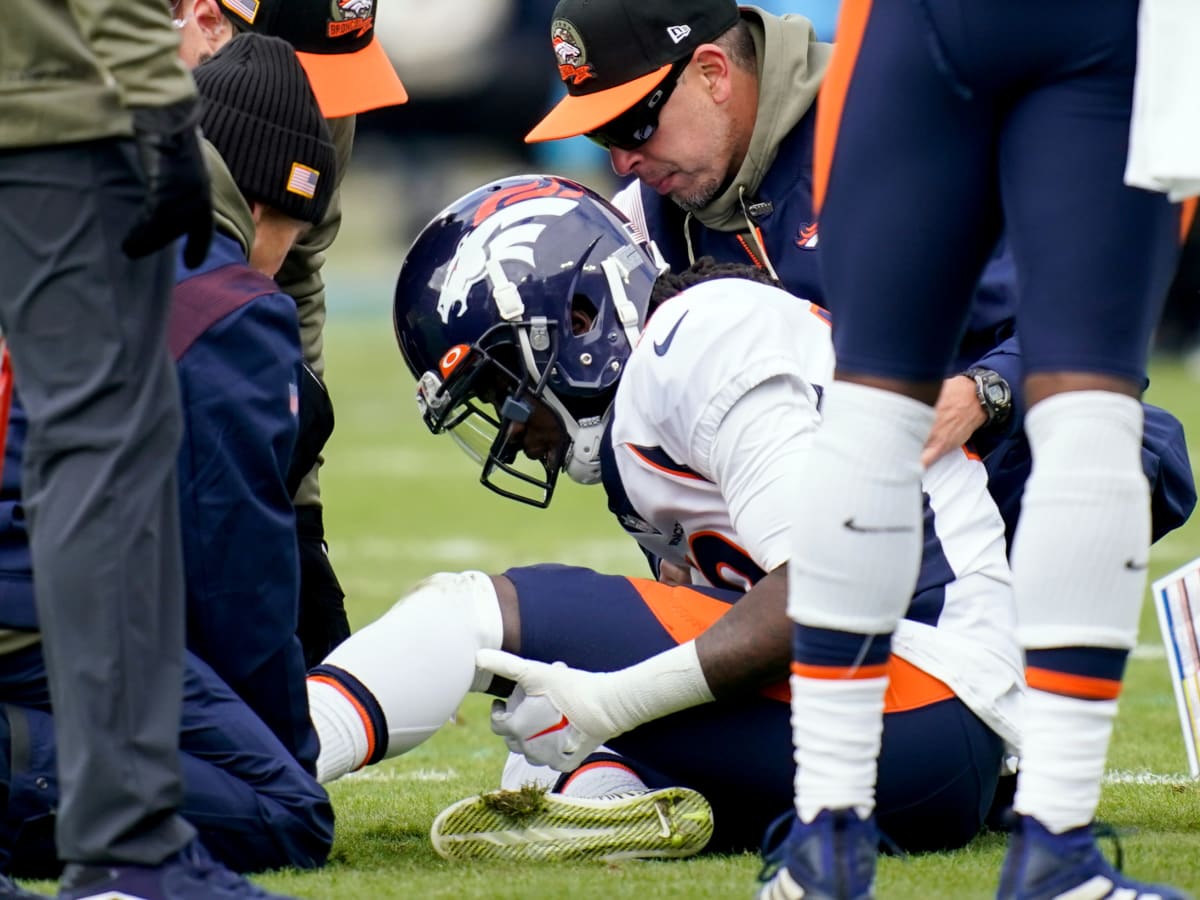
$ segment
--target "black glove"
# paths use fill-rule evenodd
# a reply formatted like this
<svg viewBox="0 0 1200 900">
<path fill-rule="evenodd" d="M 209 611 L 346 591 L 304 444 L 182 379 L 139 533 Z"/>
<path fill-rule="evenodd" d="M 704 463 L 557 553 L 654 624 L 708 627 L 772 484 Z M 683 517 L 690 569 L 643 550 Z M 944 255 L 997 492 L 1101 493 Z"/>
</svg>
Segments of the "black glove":
<svg viewBox="0 0 1200 900">
<path fill-rule="evenodd" d="M 304 505 L 295 508 L 300 565 L 300 597 L 297 635 L 302 645 L 307 669 L 317 665 L 336 647 L 349 636 L 350 630 L 344 604 L 344 593 L 331 566 L 324 541 L 322 511 L 320 506 Z"/>
<path fill-rule="evenodd" d="M 131 258 L 140 258 L 161 249 L 182 235 L 188 235 L 183 259 L 190 269 L 198 266 L 207 254 L 213 229 L 211 189 L 200 146 L 197 101 L 189 99 L 162 107 L 143 107 L 132 110 L 134 134 L 142 162 L 146 184 L 146 197 L 138 220 L 123 241 L 122 250 Z"/>
<path fill-rule="evenodd" d="M 316 464 L 324 447 L 334 428 L 334 414 L 331 400 L 321 380 L 307 364 L 303 364 L 298 391 L 299 398 L 299 422 L 298 433 L 286 477 L 286 484 L 289 495 L 294 497 L 303 479 Z"/>
</svg>

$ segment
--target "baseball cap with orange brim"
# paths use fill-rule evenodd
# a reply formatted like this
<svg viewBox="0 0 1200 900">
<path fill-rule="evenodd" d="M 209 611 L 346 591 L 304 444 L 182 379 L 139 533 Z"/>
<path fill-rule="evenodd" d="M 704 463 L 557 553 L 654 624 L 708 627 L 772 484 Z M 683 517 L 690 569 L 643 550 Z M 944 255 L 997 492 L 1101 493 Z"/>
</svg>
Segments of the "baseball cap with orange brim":
<svg viewBox="0 0 1200 900">
<path fill-rule="evenodd" d="M 560 139 L 593 132 L 620 116 L 651 94 L 667 78 L 676 63 L 688 59 L 697 47 L 714 39 L 739 22 L 739 11 L 735 0 L 560 0 L 554 11 L 551 27 L 551 44 L 559 74 L 568 93 L 524 139 L 529 143 Z"/>
<path fill-rule="evenodd" d="M 294 47 L 325 118 L 336 118 L 405 103 L 408 95 L 384 49 L 374 33 L 376 0 L 219 0 L 227 15 L 244 28 L 285 39 Z"/>
</svg>

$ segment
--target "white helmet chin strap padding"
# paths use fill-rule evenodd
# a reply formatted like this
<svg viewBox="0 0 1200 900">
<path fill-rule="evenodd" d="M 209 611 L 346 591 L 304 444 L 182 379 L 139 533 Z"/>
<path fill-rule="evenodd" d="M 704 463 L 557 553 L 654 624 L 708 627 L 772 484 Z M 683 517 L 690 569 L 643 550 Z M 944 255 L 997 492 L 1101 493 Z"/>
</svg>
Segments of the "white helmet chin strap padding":
<svg viewBox="0 0 1200 900">
<path fill-rule="evenodd" d="M 624 330 L 631 351 L 635 347 L 640 336 L 640 327 L 638 311 L 628 297 L 624 287 L 626 278 L 630 270 L 625 266 L 619 258 L 621 250 L 609 256 L 600 265 L 605 275 L 616 314 Z"/>
<path fill-rule="evenodd" d="M 518 289 L 506 275 L 499 261 L 494 257 L 489 255 L 485 268 L 492 285 L 492 298 L 502 318 L 506 321 L 514 321 L 520 319 L 524 313 L 524 305 Z"/>
</svg>

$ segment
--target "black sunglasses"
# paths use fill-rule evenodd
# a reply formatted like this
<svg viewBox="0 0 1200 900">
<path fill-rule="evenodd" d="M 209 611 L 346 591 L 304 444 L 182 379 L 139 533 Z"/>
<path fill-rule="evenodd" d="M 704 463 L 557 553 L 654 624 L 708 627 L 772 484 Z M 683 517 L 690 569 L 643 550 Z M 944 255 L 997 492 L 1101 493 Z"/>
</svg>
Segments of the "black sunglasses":
<svg viewBox="0 0 1200 900">
<path fill-rule="evenodd" d="M 690 55 L 675 62 L 663 80 L 647 95 L 627 110 L 596 130 L 586 133 L 586 137 L 606 150 L 616 148 L 626 150 L 633 150 L 645 143 L 656 131 L 661 110 L 673 91 L 683 70 L 691 60 Z"/>
</svg>

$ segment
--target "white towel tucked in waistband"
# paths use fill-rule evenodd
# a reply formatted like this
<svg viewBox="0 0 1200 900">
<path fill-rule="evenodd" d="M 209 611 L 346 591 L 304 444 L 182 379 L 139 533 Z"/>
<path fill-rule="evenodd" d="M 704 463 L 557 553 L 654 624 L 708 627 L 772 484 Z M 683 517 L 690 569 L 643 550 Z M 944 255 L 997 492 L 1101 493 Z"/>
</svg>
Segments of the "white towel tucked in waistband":
<svg viewBox="0 0 1200 900">
<path fill-rule="evenodd" d="M 1138 55 L 1134 94 L 1129 152 L 1124 180 L 1130 186 L 1168 193 L 1172 201 L 1200 194 L 1200 0 L 1141 0 L 1139 15 Z"/>
</svg>

